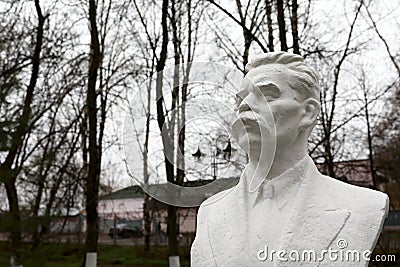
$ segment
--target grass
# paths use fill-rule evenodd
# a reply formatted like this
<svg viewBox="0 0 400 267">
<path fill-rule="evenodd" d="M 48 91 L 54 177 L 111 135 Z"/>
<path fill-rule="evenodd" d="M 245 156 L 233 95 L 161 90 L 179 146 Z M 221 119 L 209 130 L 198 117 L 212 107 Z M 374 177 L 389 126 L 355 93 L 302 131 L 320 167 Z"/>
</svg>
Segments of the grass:
<svg viewBox="0 0 400 267">
<path fill-rule="evenodd" d="M 149 255 L 145 255 L 143 246 L 132 246 L 110 245 L 100 244 L 98 248 L 98 267 L 146 267 L 150 266 L 161 267 L 168 266 L 167 246 L 152 246 Z M 30 244 L 24 244 L 20 250 L 21 259 L 24 267 L 81 267 L 84 254 L 84 246 L 75 244 L 68 243 L 54 244 L 45 244 L 32 251 Z M 393 242 L 400 239 L 400 232 L 385 232 L 381 237 L 381 239 L 375 249 L 374 254 L 388 255 L 391 254 L 396 255 L 396 262 L 370 262 L 369 266 L 373 267 L 377 266 L 399 266 L 400 252 L 395 248 L 389 248 L 387 241 L 391 240 Z M 5 266 L 9 266 L 9 259 L 11 255 L 10 243 L 4 242 L 0 242 L 0 267 Z M 190 246 L 182 246 L 180 250 L 181 267 L 186 267 L 190 266 L 189 262 Z"/>
<path fill-rule="evenodd" d="M 98 267 L 107 267 L 111 266 L 120 267 L 141 267 L 154 266 L 159 267 L 164 266 L 168 266 L 167 248 L 163 246 L 155 247 L 151 247 L 150 254 L 146 256 L 144 253 L 143 246 L 135 246 L 99 245 L 98 252 Z M 84 246 L 73 244 L 45 244 L 33 251 L 30 251 L 30 246 L 26 244 L 20 249 L 21 259 L 24 267 L 74 267 L 81 266 L 84 255 Z M 0 266 L 9 266 L 9 259 L 11 255 L 11 251 L 8 243 L 4 242 L 0 244 Z M 181 267 L 189 266 L 189 246 L 180 248 Z"/>
</svg>

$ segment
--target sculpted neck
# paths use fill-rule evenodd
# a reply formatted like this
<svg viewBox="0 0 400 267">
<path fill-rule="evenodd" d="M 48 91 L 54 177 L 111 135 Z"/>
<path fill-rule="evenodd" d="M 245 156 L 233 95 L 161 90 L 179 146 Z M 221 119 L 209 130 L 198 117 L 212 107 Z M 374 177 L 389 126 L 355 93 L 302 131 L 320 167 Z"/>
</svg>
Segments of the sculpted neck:
<svg viewBox="0 0 400 267">
<path fill-rule="evenodd" d="M 277 144 L 277 146 L 275 154 L 271 168 L 267 175 L 267 179 L 272 179 L 278 176 L 291 168 L 304 158 L 307 154 L 307 141 L 297 142 L 284 146 L 281 144 Z M 263 164 L 263 159 L 259 159 L 259 153 L 249 153 L 249 162 L 247 166 L 246 171 L 248 177 L 252 177 L 255 171 L 257 166 Z"/>
</svg>

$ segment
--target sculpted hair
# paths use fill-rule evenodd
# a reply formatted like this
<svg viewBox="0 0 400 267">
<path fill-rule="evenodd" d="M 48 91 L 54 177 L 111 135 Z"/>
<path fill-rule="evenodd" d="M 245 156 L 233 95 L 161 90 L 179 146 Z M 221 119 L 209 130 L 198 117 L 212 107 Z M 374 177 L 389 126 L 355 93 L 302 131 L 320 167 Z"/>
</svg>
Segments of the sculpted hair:
<svg viewBox="0 0 400 267">
<path fill-rule="evenodd" d="M 319 101 L 320 97 L 319 79 L 318 75 L 314 69 L 304 63 L 304 58 L 299 55 L 295 54 L 291 54 L 286 52 L 269 52 L 271 53 L 266 53 L 255 56 L 246 66 L 245 71 L 247 72 L 254 68 L 259 66 L 272 65 L 280 65 L 289 72 L 288 82 L 292 89 L 299 92 L 304 94 L 307 98 L 311 97 Z"/>
</svg>

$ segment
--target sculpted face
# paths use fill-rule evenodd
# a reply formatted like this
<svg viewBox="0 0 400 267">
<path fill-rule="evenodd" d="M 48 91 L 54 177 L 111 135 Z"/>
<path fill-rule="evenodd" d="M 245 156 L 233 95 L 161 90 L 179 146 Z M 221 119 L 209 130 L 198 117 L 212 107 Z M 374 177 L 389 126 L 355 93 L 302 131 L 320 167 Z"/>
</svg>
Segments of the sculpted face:
<svg viewBox="0 0 400 267">
<path fill-rule="evenodd" d="M 249 153 L 258 153 L 261 141 L 261 136 L 260 131 L 265 130 L 267 138 L 272 136 L 271 122 L 271 113 L 268 112 L 267 101 L 271 110 L 276 129 L 276 142 L 277 150 L 282 149 L 290 149 L 290 145 L 295 142 L 304 123 L 303 118 L 306 110 L 302 95 L 297 91 L 290 88 L 288 81 L 291 77 L 283 65 L 267 65 L 257 67 L 249 71 L 242 82 L 240 90 L 237 94 L 237 107 L 240 120 L 243 124 L 235 121 L 233 125 L 233 134 L 237 139 L 241 147 Z"/>
</svg>

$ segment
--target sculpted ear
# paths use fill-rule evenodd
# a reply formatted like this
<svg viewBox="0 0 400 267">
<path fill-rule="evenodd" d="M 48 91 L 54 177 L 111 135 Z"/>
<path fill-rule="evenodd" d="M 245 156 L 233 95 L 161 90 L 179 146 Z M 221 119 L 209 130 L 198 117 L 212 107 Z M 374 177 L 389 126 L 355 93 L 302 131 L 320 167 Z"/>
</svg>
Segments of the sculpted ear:
<svg viewBox="0 0 400 267">
<path fill-rule="evenodd" d="M 313 98 L 309 98 L 303 102 L 304 112 L 304 114 L 301 120 L 301 127 L 304 128 L 308 128 L 314 125 L 317 119 L 321 107 L 319 101 Z"/>
</svg>

